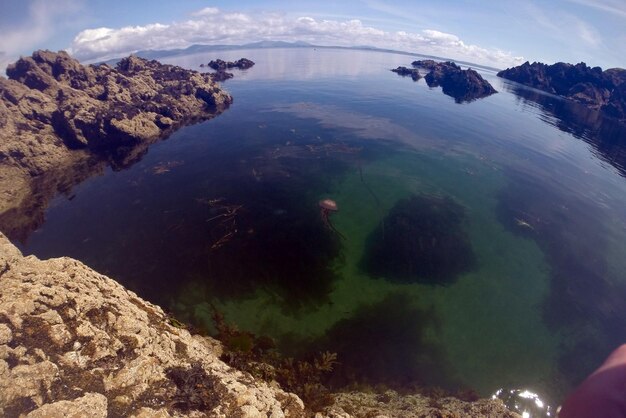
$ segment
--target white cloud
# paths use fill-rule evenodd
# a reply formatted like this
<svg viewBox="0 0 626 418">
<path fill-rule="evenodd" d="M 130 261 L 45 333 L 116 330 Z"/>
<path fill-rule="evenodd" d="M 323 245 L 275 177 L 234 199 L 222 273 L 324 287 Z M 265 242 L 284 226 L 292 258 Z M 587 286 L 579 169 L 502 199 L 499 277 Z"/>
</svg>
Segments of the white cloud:
<svg viewBox="0 0 626 418">
<path fill-rule="evenodd" d="M 7 64 L 14 61 L 21 52 L 25 51 L 30 51 L 35 48 L 44 41 L 51 38 L 55 32 L 69 23 L 83 7 L 83 0 L 58 0 L 54 1 L 44 0 L 34 0 L 30 2 L 28 9 L 28 16 L 23 22 L 12 29 L 3 31 L 0 41 L 0 68 L 5 68 Z"/>
<path fill-rule="evenodd" d="M 253 14 L 224 12 L 210 6 L 193 13 L 188 20 L 166 24 L 155 23 L 143 26 L 124 27 L 119 29 L 101 28 L 84 30 L 75 37 L 69 52 L 79 59 L 89 61 L 114 57 L 145 49 L 160 49 L 183 48 L 193 44 L 237 44 L 262 40 L 305 41 L 321 45 L 351 46 L 364 45 L 435 55 L 489 65 L 506 66 L 519 64 L 523 59 L 505 51 L 465 43 L 455 35 L 433 30 L 426 30 L 416 33 L 402 31 L 392 32 L 365 25 L 359 20 L 334 20 L 318 19 L 307 16 L 294 17 L 278 13 L 263 13 Z"/>
<path fill-rule="evenodd" d="M 219 13 L 219 9 L 214 7 L 207 7 L 192 13 L 192 16 L 197 16 L 197 17 L 217 14 Z"/>
</svg>

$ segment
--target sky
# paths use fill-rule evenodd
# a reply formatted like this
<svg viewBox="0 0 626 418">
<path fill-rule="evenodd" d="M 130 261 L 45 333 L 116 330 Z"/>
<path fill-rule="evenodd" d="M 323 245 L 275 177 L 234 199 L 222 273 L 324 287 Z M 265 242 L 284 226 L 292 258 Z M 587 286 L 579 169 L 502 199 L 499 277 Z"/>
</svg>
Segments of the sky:
<svg viewBox="0 0 626 418">
<path fill-rule="evenodd" d="M 585 63 L 605 68 L 626 67 L 626 0 L 440 0 L 432 2 L 367 0 L 303 0 L 237 1 L 167 0 L 1 0 L 0 12 L 0 68 L 37 49 L 65 50 L 81 61 L 90 62 L 123 56 L 139 50 L 184 48 L 193 44 L 240 44 L 264 40 L 304 41 L 319 45 L 372 46 L 437 56 L 501 68 L 518 65 L 525 61 Z"/>
</svg>

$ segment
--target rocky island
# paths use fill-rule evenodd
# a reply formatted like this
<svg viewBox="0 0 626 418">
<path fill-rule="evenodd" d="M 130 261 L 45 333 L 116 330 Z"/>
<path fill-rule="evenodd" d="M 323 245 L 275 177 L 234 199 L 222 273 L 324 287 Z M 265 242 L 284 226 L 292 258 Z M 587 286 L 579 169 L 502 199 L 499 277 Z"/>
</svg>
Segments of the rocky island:
<svg viewBox="0 0 626 418">
<path fill-rule="evenodd" d="M 219 59 L 213 60 L 208 63 L 209 67 L 217 71 L 235 68 L 242 70 L 248 69 L 255 65 L 254 62 L 246 58 L 242 58 L 233 62 L 227 61 L 229 62 Z"/>
<path fill-rule="evenodd" d="M 480 74 L 471 68 L 464 70 L 459 66 L 453 62 L 444 62 L 438 63 L 432 60 L 412 61 L 414 67 L 429 69 L 429 73 L 424 77 L 429 87 L 436 87 L 441 86 L 443 93 L 454 98 L 457 103 L 470 102 L 477 99 L 489 96 L 497 92 L 488 81 L 484 80 Z"/>
<path fill-rule="evenodd" d="M 36 51 L 29 57 L 24 57 L 7 67 L 8 79 L 0 76 L 0 225 L 5 233 L 18 238 L 20 229 L 41 221 L 46 202 L 59 191 L 67 191 L 75 184 L 92 175 L 102 171 L 107 164 L 117 167 L 123 167 L 137 160 L 152 142 L 165 137 L 184 125 L 209 119 L 223 112 L 232 103 L 232 97 L 221 89 L 208 75 L 131 56 L 120 61 L 115 68 L 106 65 L 84 66 L 64 52 Z"/>
<path fill-rule="evenodd" d="M 608 69 L 604 71 L 599 67 L 589 67 L 583 62 L 574 65 L 561 62 L 551 65 L 533 61 L 531 65 L 528 61 L 521 65 L 498 72 L 498 76 L 515 82 L 570 99 L 592 109 L 601 111 L 606 115 L 626 122 L 626 70 L 619 68 Z"/>
<path fill-rule="evenodd" d="M 413 68 L 401 67 L 391 70 L 402 76 L 411 76 L 415 82 L 421 78 L 420 69 L 428 70 L 425 79 L 429 87 L 436 87 L 441 86 L 443 93 L 454 98 L 457 103 L 470 102 L 474 100 L 488 96 L 497 92 L 488 81 L 484 80 L 481 75 L 471 68 L 464 70 L 459 66 L 453 62 L 437 62 L 433 60 L 422 60 L 412 62 Z"/>
<path fill-rule="evenodd" d="M 250 68 L 256 64 L 254 62 L 246 58 L 242 58 L 234 62 L 228 61 L 229 62 L 219 59 L 213 60 L 208 63 L 207 66 L 215 70 L 215 72 L 209 74 L 212 80 L 219 82 L 225 81 L 234 77 L 234 74 L 226 71 L 228 69 L 236 68 L 241 70 L 245 70 Z M 205 67 L 205 64 L 201 64 L 200 67 Z"/>
</svg>

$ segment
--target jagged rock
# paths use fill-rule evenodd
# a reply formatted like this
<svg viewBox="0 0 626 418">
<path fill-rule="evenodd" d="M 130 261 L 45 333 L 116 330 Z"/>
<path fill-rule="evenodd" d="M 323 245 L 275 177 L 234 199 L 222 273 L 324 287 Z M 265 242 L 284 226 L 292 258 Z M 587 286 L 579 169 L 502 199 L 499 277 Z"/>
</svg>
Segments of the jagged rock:
<svg viewBox="0 0 626 418">
<path fill-rule="evenodd" d="M 246 58 L 242 58 L 234 62 L 227 62 L 220 59 L 213 60 L 208 63 L 209 67 L 217 71 L 223 71 L 227 69 L 236 68 L 243 70 L 248 69 L 255 65 L 254 62 Z"/>
<path fill-rule="evenodd" d="M 21 207 L 21 212 L 31 214 L 30 218 L 22 220 L 27 224 L 37 222 L 48 198 L 52 197 L 59 189 L 67 189 L 77 182 L 71 180 L 73 173 L 79 181 L 89 176 L 90 166 L 96 174 L 103 168 L 96 160 L 107 161 L 112 150 L 122 147 L 130 153 L 138 154 L 132 147 L 143 147 L 170 134 L 183 125 L 212 118 L 226 109 L 232 101 L 232 97 L 223 91 L 209 75 L 132 56 L 121 60 L 114 69 L 106 65 L 84 66 L 64 52 L 36 51 L 29 57 L 24 57 L 7 67 L 8 79 L 0 76 L 0 223 L 12 217 L 4 215 Z M 8 232 L 21 226 L 2 224 L 3 231 Z M 37 206 L 23 208 L 33 200 L 32 196 L 38 196 Z"/>
<path fill-rule="evenodd" d="M 603 72 L 600 67 L 589 67 L 583 62 L 574 65 L 560 62 L 552 65 L 536 62 L 531 63 L 527 62 L 519 66 L 500 71 L 497 75 L 504 78 L 554 94 L 568 98 L 584 105 L 592 109 L 600 110 L 611 116 L 621 120 L 626 120 L 626 96 L 623 92 L 626 79 L 626 70 L 619 68 L 609 69 Z"/>
<path fill-rule="evenodd" d="M 144 301 L 114 281 L 69 258 L 61 258 L 41 261 L 32 256 L 24 257 L 4 236 L 0 234 L 0 270 L 0 416 L 15 416 L 30 413 L 29 417 L 80 416 L 180 416 L 196 412 L 198 416 L 303 417 L 303 404 L 296 396 L 255 380 L 219 361 L 220 345 L 215 341 L 173 326 L 160 308 Z M 204 390 L 211 398 L 195 404 L 190 401 L 198 387 L 197 375 L 203 375 L 209 384 Z M 186 378 L 181 381 L 174 379 L 174 370 Z M 196 384 L 184 386 L 194 375 Z M 185 409 L 189 404 L 202 409 Z M 193 374 L 184 374 L 193 368 Z"/>
<path fill-rule="evenodd" d="M 436 87 L 441 86 L 443 93 L 454 98 L 457 103 L 468 102 L 491 95 L 497 92 L 488 81 L 484 80 L 481 75 L 472 69 L 462 70 L 461 67 L 453 62 L 436 62 L 432 60 L 424 60 L 420 61 L 415 61 L 411 64 L 415 67 L 428 69 L 429 73 L 424 77 L 429 87 Z"/>
<path fill-rule="evenodd" d="M 411 78 L 415 81 L 419 80 L 422 76 L 421 75 L 417 69 L 412 69 L 402 66 L 400 66 L 395 69 L 390 70 L 398 74 L 398 75 L 405 76 L 411 76 Z"/>
<path fill-rule="evenodd" d="M 423 68 L 428 70 L 432 70 L 436 68 L 437 67 L 439 63 L 433 60 L 417 60 L 412 62 L 412 66 L 415 67 Z"/>
</svg>

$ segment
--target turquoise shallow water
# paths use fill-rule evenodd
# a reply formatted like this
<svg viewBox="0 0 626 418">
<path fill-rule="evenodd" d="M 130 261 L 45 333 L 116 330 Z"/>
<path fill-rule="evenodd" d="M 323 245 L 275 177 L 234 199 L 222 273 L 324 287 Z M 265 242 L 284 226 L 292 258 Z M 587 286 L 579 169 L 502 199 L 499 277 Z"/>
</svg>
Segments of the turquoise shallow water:
<svg viewBox="0 0 626 418">
<path fill-rule="evenodd" d="M 140 161 L 124 171 L 108 171 L 75 187 L 71 200 L 58 196 L 48 208 L 43 225 L 19 245 L 25 252 L 44 257 L 69 255 L 112 277 L 185 320 L 210 330 L 212 305 L 242 329 L 274 337 L 285 352 L 293 356 L 324 349 L 338 352 L 341 364 L 333 384 L 361 383 L 392 386 L 437 385 L 451 389 L 472 388 L 486 396 L 501 387 L 533 389 L 556 401 L 626 337 L 626 257 L 626 184 L 620 143 L 626 141 L 624 128 L 576 106 L 502 80 L 486 70 L 482 73 L 500 93 L 462 106 L 436 88 L 395 75 L 388 69 L 411 63 L 413 56 L 367 51 L 297 48 L 222 52 L 221 59 L 248 57 L 258 64 L 224 85 L 236 98 L 233 107 L 214 120 L 183 129 L 150 149 Z M 381 237 L 442 255 L 432 269 L 456 272 L 440 281 L 417 274 L 410 280 L 397 280 L 389 273 L 367 270 L 373 241 Z M 336 201 L 340 210 L 328 218 L 339 234 L 324 226 L 317 202 L 326 197 Z M 198 55 L 167 58 L 171 62 L 194 69 L 217 56 Z M 393 213 L 413 198 L 421 218 L 394 220 Z M 473 262 L 455 270 L 462 253 L 454 240 L 465 240 Z M 387 254 L 392 263 L 406 262 L 394 254 Z M 407 222 L 396 234 L 391 224 Z M 446 214 L 459 212 L 458 223 Z"/>
</svg>

